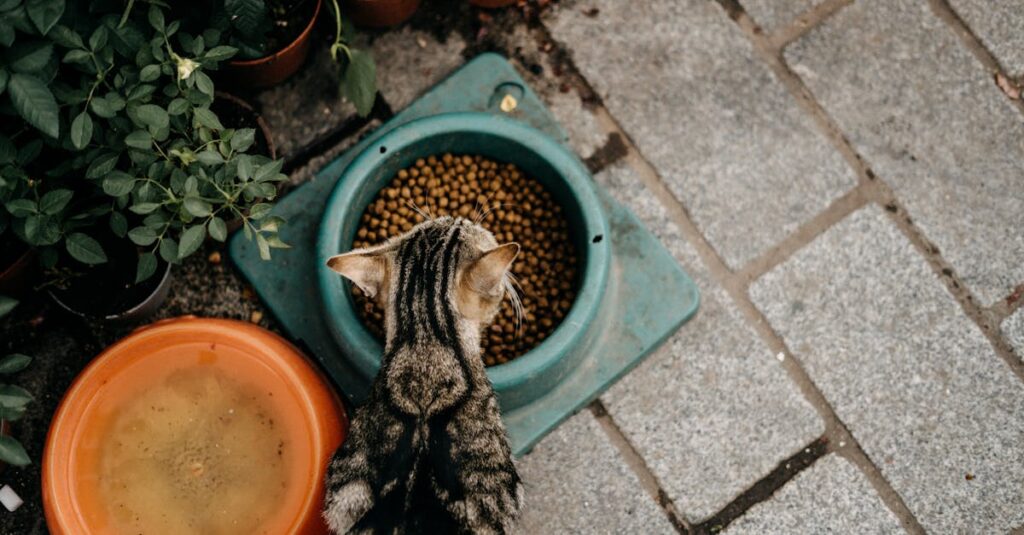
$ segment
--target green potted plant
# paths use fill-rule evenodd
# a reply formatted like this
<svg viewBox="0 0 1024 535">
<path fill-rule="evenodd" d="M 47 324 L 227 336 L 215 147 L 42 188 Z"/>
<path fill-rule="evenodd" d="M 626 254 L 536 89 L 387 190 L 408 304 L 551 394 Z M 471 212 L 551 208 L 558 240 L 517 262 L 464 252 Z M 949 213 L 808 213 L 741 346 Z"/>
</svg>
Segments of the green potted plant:
<svg viewBox="0 0 1024 535">
<path fill-rule="evenodd" d="M 224 0 L 213 3 L 212 26 L 227 34 L 227 43 L 239 50 L 238 55 L 229 61 L 227 70 L 233 83 L 239 86 L 260 88 L 277 85 L 297 71 L 308 55 L 312 30 L 322 5 L 321 0 Z"/>
<path fill-rule="evenodd" d="M 31 463 L 30 459 L 24 448 L 19 441 L 10 435 L 10 423 L 19 420 L 24 414 L 28 404 L 33 400 L 32 395 L 23 388 L 10 384 L 0 384 L 0 462 L 18 466 L 24 466 Z M 25 369 L 31 362 L 32 358 L 21 354 L 9 354 L 0 359 L 0 375 L 9 375 Z M 0 319 L 9 314 L 19 303 L 14 299 L 0 294 Z"/>
<path fill-rule="evenodd" d="M 37 250 L 58 302 L 77 313 L 114 319 L 133 312 L 166 289 L 166 269 L 198 250 L 206 237 L 225 241 L 229 222 L 238 221 L 268 259 L 272 248 L 285 246 L 276 235 L 281 219 L 267 216 L 283 175 L 280 162 L 252 152 L 257 136 L 256 129 L 226 127 L 211 108 L 216 93 L 209 73 L 236 53 L 236 48 L 219 44 L 221 32 L 207 28 L 192 34 L 183 30 L 180 21 L 165 21 L 165 10 L 154 3 L 144 10 L 129 1 L 122 12 L 108 12 L 85 3 L 72 3 L 46 27 L 4 51 L 13 70 L 22 61 L 38 67 L 28 84 L 22 71 L 11 75 L 6 97 L 28 125 L 18 130 L 6 125 L 0 133 L 14 148 L 14 163 L 7 166 L 3 176 L 11 184 L 3 207 L 12 233 Z M 111 290 L 129 294 L 122 300 L 111 297 Z M 13 12 L 28 12 L 28 7 L 19 1 Z M 149 280 L 160 271 L 157 283 Z"/>
</svg>

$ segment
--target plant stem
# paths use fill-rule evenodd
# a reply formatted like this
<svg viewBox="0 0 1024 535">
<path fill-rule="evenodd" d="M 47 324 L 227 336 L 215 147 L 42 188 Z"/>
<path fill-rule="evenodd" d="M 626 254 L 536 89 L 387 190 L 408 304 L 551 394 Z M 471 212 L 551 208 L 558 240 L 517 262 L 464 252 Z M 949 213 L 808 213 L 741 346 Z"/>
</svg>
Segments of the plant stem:
<svg viewBox="0 0 1024 535">
<path fill-rule="evenodd" d="M 122 15 L 119 23 L 118 28 L 123 28 L 127 21 L 134 4 L 134 0 L 128 0 L 126 8 Z"/>
</svg>

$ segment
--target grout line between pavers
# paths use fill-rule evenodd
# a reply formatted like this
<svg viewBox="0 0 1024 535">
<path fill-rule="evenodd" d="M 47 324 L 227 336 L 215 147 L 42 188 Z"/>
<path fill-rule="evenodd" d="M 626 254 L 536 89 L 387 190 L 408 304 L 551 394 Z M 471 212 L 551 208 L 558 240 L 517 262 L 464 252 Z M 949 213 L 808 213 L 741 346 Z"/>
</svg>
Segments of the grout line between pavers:
<svg viewBox="0 0 1024 535">
<path fill-rule="evenodd" d="M 596 111 L 598 121 L 608 131 L 618 130 L 627 142 L 630 150 L 626 160 L 637 173 L 644 185 L 660 202 L 680 229 L 681 233 L 692 245 L 712 276 L 726 291 L 739 311 L 772 352 L 783 356 L 781 365 L 807 401 L 821 417 L 825 425 L 825 436 L 830 437 L 830 443 L 850 443 L 844 451 L 863 471 L 884 502 L 894 513 L 908 532 L 916 534 L 925 532 L 902 499 L 882 476 L 880 471 L 864 453 L 827 400 L 798 361 L 749 297 L 746 282 L 742 277 L 732 272 L 693 222 L 683 205 L 667 187 L 654 167 L 644 158 L 628 135 L 623 132 L 613 117 L 602 107 Z"/>
<path fill-rule="evenodd" d="M 976 58 L 993 76 L 993 83 L 998 86 L 997 77 L 1001 76 L 1008 80 L 1018 82 L 1000 63 L 953 8 L 944 0 L 928 0 L 929 5 L 935 15 L 949 26 L 966 47 Z M 1024 113 L 1024 101 L 1005 96 L 1016 107 L 1019 112 Z"/>
<path fill-rule="evenodd" d="M 778 464 L 772 471 L 734 499 L 717 513 L 693 528 L 694 535 L 704 535 L 718 533 L 735 520 L 739 518 L 755 505 L 767 500 L 799 473 L 808 468 L 829 453 L 829 439 L 825 436 L 821 436 L 809 444 Z"/>
<path fill-rule="evenodd" d="M 683 516 L 679 513 L 671 499 L 661 486 L 643 458 L 631 443 L 607 410 L 599 398 L 590 404 L 588 408 L 603 430 L 614 447 L 619 451 L 626 463 L 638 478 L 642 486 L 651 498 L 659 505 L 669 521 L 678 532 L 685 535 L 692 533 L 692 528 Z"/>
<path fill-rule="evenodd" d="M 788 44 L 798 39 L 843 8 L 852 4 L 855 0 L 827 0 L 814 5 L 784 27 L 770 34 L 768 38 L 775 48 L 782 49 Z"/>
</svg>

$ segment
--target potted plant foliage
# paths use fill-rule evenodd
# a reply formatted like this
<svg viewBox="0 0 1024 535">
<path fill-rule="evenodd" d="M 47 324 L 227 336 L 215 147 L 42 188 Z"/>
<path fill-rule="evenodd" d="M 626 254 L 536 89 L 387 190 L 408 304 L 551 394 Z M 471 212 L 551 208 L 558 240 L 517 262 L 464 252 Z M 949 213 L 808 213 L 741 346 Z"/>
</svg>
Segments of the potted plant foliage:
<svg viewBox="0 0 1024 535">
<path fill-rule="evenodd" d="M 298 70 L 308 55 L 312 30 L 321 8 L 321 0 L 224 0 L 213 4 L 212 25 L 227 35 L 227 43 L 239 50 L 236 57 L 229 61 L 227 69 L 234 84 L 246 87 L 269 87 L 282 82 Z"/>
<path fill-rule="evenodd" d="M 0 112 L 13 112 L 24 121 L 5 120 L 0 127 L 0 151 L 4 229 L 36 250 L 59 302 L 83 315 L 117 318 L 160 293 L 168 267 L 197 251 L 206 237 L 225 241 L 229 222 L 238 220 L 267 259 L 271 248 L 285 246 L 276 235 L 281 219 L 267 216 L 283 175 L 280 162 L 252 152 L 256 130 L 225 126 L 211 109 L 216 94 L 209 73 L 236 53 L 236 48 L 220 44 L 220 32 L 209 28 L 186 31 L 179 21 L 166 21 L 164 7 L 129 2 L 116 12 L 99 3 L 47 1 L 0 0 L 0 20 L 16 28 L 15 37 L 9 39 L 0 25 L 0 42 L 9 65 L 0 70 Z M 112 293 L 128 294 L 119 301 Z"/>
<path fill-rule="evenodd" d="M 33 396 L 23 388 L 10 384 L 0 384 L 0 463 L 5 463 L 17 466 L 24 466 L 30 464 L 30 459 L 21 443 L 10 435 L 10 423 L 19 420 L 24 414 L 28 404 L 33 400 Z M 0 359 L 0 375 L 9 375 L 25 369 L 31 362 L 32 358 L 21 354 L 9 354 Z M 14 299 L 0 294 L 0 319 L 9 314 L 19 303 Z"/>
</svg>

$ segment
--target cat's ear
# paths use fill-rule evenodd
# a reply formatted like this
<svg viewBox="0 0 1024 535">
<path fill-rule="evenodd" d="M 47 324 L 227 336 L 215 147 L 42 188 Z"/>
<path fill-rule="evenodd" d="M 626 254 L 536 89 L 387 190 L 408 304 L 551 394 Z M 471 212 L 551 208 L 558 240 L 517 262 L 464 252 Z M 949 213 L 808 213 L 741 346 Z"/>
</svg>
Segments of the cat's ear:
<svg viewBox="0 0 1024 535">
<path fill-rule="evenodd" d="M 386 271 L 385 259 L 382 255 L 359 249 L 350 252 L 332 257 L 326 262 L 329 268 L 352 281 L 370 298 L 374 298 L 379 292 L 384 283 Z"/>
<path fill-rule="evenodd" d="M 464 280 L 470 289 L 484 295 L 493 296 L 501 292 L 504 278 L 520 250 L 519 244 L 513 242 L 504 244 L 487 251 L 468 268 Z"/>
</svg>

